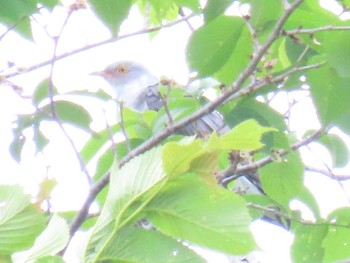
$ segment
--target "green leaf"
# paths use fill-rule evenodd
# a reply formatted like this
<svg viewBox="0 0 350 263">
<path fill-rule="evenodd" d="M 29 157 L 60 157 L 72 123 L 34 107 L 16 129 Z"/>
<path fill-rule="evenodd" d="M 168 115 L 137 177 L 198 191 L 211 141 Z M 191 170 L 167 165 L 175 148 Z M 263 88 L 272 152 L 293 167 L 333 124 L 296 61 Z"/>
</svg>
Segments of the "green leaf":
<svg viewBox="0 0 350 263">
<path fill-rule="evenodd" d="M 274 26 L 274 22 L 282 15 L 283 9 L 281 1 L 275 0 L 267 0 L 263 1 L 257 0 L 245 0 L 241 2 L 245 2 L 249 3 L 250 7 L 250 23 L 255 26 L 258 33 L 258 38 L 266 29 L 270 29 L 273 24 Z"/>
<path fill-rule="evenodd" d="M 232 51 L 230 56 L 227 61 L 223 66 L 214 76 L 220 81 L 224 83 L 229 86 L 239 75 L 243 69 L 247 66 L 250 61 L 250 58 L 253 53 L 253 45 L 252 38 L 250 33 L 245 26 L 236 36 L 236 46 L 232 47 Z"/>
<path fill-rule="evenodd" d="M 219 16 L 195 31 L 192 35 L 187 48 L 187 56 L 191 68 L 198 71 L 200 77 L 203 77 L 211 75 L 217 72 L 227 62 L 236 46 L 244 25 L 243 19 L 239 17 L 235 17 Z"/>
<path fill-rule="evenodd" d="M 326 224 L 322 225 L 303 225 L 299 224 L 295 229 L 295 238 L 292 247 L 292 257 L 294 262 L 306 263 L 313 262 L 324 262 L 323 260 L 325 249 L 322 244 L 324 239 L 327 234 L 328 230 L 328 226 Z"/>
<path fill-rule="evenodd" d="M 38 2 L 42 4 L 46 7 L 51 9 L 60 3 L 60 1 L 58 0 L 39 0 Z"/>
<path fill-rule="evenodd" d="M 231 149 L 240 150 L 257 150 L 265 145 L 261 142 L 261 138 L 264 133 L 278 130 L 274 128 L 260 126 L 256 121 L 251 119 L 243 122 L 236 126 L 232 130 L 218 138 L 216 134 L 213 134 L 210 138 L 208 143 L 210 148 L 216 149 L 233 150 Z"/>
<path fill-rule="evenodd" d="M 83 129 L 86 130 L 90 130 L 91 117 L 89 113 L 85 108 L 80 105 L 70 101 L 66 101 L 60 100 L 54 102 L 55 106 L 55 110 L 57 114 L 57 116 L 61 121 L 66 122 Z M 49 103 L 41 108 L 40 107 L 40 111 L 51 113 L 51 107 Z"/>
<path fill-rule="evenodd" d="M 37 235 L 44 229 L 46 221 L 45 217 L 35 206 L 30 204 L 30 196 L 23 194 L 22 189 L 18 186 L 14 186 L 0 185 L 0 203 L 2 204 L 0 208 L 0 254 L 10 254 L 14 252 L 28 248 L 32 245 Z"/>
<path fill-rule="evenodd" d="M 350 258 L 350 251 L 349 247 L 350 241 L 350 237 L 349 220 L 346 225 L 340 226 L 342 225 L 329 225 L 329 229 L 327 235 L 323 241 L 323 245 L 325 248 L 325 252 L 323 262 L 331 263 L 332 262 L 347 262 Z"/>
<path fill-rule="evenodd" d="M 105 252 L 100 256 L 100 261 L 111 261 L 112 258 L 114 262 L 157 262 L 161 263 L 166 262 L 186 262 L 190 263 L 195 262 L 205 262 L 205 260 L 201 258 L 193 251 L 176 240 L 153 230 L 148 231 L 140 228 L 132 227 L 125 227 L 119 231 L 118 235 L 111 241 L 111 245 L 107 247 Z"/>
<path fill-rule="evenodd" d="M 300 193 L 304 190 L 303 181 L 303 176 L 304 168 L 300 158 L 296 153 L 291 153 L 278 162 L 277 161 L 263 167 L 259 170 L 261 183 L 263 188 L 265 192 L 268 196 L 288 210 L 289 206 L 289 202 Z"/>
<path fill-rule="evenodd" d="M 147 213 L 153 225 L 162 232 L 175 238 L 179 238 L 198 245 L 232 254 L 245 254 L 255 248 L 255 243 L 249 228 L 251 220 L 247 209 L 245 203 L 242 198 L 237 195 L 218 186 L 209 186 L 194 175 L 189 175 L 180 177 L 173 181 L 151 202 L 147 208 Z"/>
<path fill-rule="evenodd" d="M 15 29 L 26 36 L 26 37 L 30 37 L 30 25 L 28 16 L 32 15 L 33 13 L 37 11 L 37 0 L 2 0 L 0 3 L 0 19 L 8 25 L 11 26 L 16 25 Z"/>
<path fill-rule="evenodd" d="M 323 67 L 306 72 L 308 82 L 309 81 L 312 98 L 315 104 L 319 118 L 324 127 L 328 126 L 330 124 L 334 124 L 347 131 L 350 131 L 350 125 L 349 121 L 350 115 L 350 104 L 348 103 L 350 99 L 350 90 L 348 86 L 350 79 L 341 77 L 333 70 L 324 65 Z"/>
<path fill-rule="evenodd" d="M 349 161 L 349 151 L 345 143 L 338 135 L 334 134 L 325 134 L 327 135 L 321 137 L 318 141 L 319 142 L 328 149 L 328 150 L 332 157 L 333 162 L 335 167 L 344 167 Z"/>
<path fill-rule="evenodd" d="M 159 147 L 151 150 L 133 159 L 122 167 L 119 171 L 116 165 L 111 173 L 110 185 L 107 200 L 104 206 L 97 222 L 90 236 L 86 251 L 86 261 L 90 261 L 96 257 L 103 255 L 104 251 L 110 244 L 109 242 L 115 238 L 118 233 L 118 229 L 136 219 L 135 217 L 142 208 L 157 192 L 164 181 L 165 176 L 161 159 L 163 149 Z"/>
<path fill-rule="evenodd" d="M 44 256 L 46 257 L 42 257 L 35 260 L 34 263 L 64 263 L 64 259 L 63 261 L 62 257 L 56 256 Z"/>
<path fill-rule="evenodd" d="M 46 98 L 48 98 L 48 94 L 49 84 L 48 79 L 46 79 L 42 81 L 35 90 L 33 96 L 33 102 L 37 105 L 39 105 L 40 102 Z"/>
<path fill-rule="evenodd" d="M 57 215 L 53 215 L 46 229 L 37 237 L 33 246 L 28 250 L 14 254 L 14 258 L 19 257 L 22 262 L 26 262 L 46 256 L 54 255 L 61 251 L 67 244 L 69 240 L 69 231 L 68 226 L 65 220 Z"/>
<path fill-rule="evenodd" d="M 168 175 L 173 176 L 187 172 L 189 168 L 192 161 L 201 154 L 203 153 L 201 146 L 201 142 L 199 140 L 195 140 L 189 143 L 183 143 L 171 142 L 167 143 L 164 147 L 163 155 L 162 157 L 164 166 L 164 170 Z"/>
<path fill-rule="evenodd" d="M 350 68 L 348 62 L 350 59 L 350 33 L 347 31 L 340 31 L 336 32 L 328 32 L 324 40 L 324 50 L 328 61 L 330 66 L 336 70 L 337 74 L 341 77 L 349 78 L 350 72 Z"/>
<path fill-rule="evenodd" d="M 119 28 L 122 23 L 126 18 L 127 17 L 132 4 L 131 0 L 116 1 L 106 0 L 91 0 L 90 2 L 92 5 L 97 14 L 111 31 L 113 35 L 117 35 Z"/>
<path fill-rule="evenodd" d="M 97 133 L 92 134 L 92 136 L 86 143 L 80 153 L 82 158 L 86 164 L 87 163 L 97 154 L 107 142 L 111 141 L 111 134 L 115 134 L 121 130 L 119 124 L 117 124 L 110 127 L 109 126 L 109 130 L 105 129 Z"/>
<path fill-rule="evenodd" d="M 203 10 L 204 17 L 206 22 L 208 22 L 214 19 L 224 13 L 227 8 L 233 3 L 232 0 L 211 0 L 207 1 L 206 5 Z"/>
</svg>

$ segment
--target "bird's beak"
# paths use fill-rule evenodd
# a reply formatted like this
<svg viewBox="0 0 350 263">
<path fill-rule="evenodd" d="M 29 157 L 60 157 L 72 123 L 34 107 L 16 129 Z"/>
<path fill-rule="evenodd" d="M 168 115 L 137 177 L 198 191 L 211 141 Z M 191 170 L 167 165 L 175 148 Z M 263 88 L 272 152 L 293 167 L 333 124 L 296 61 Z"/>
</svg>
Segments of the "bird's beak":
<svg viewBox="0 0 350 263">
<path fill-rule="evenodd" d="M 105 71 L 101 70 L 103 71 L 98 71 L 90 73 L 89 75 L 93 76 L 97 76 L 104 77 L 105 75 Z"/>
</svg>

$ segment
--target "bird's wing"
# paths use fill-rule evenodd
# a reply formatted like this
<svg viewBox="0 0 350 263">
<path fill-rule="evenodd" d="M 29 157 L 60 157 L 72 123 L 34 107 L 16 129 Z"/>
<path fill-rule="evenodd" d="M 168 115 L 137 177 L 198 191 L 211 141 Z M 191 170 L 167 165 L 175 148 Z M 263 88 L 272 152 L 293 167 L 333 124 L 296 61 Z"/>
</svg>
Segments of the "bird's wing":
<svg viewBox="0 0 350 263">
<path fill-rule="evenodd" d="M 219 112 L 214 111 L 193 122 L 180 129 L 180 134 L 191 136 L 196 135 L 200 137 L 204 137 L 210 135 L 214 130 L 219 134 L 224 134 L 230 130 L 228 126 L 224 122 L 223 118 Z M 163 106 L 163 102 L 160 96 L 158 88 L 158 84 L 148 87 L 146 92 L 145 97 L 147 108 L 151 110 L 157 111 Z"/>
</svg>

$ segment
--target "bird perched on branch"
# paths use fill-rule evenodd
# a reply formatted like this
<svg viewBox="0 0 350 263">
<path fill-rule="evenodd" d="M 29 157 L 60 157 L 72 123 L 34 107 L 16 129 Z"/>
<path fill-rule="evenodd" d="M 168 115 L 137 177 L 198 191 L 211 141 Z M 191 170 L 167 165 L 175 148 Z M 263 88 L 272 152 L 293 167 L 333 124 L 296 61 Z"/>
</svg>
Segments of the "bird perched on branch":
<svg viewBox="0 0 350 263">
<path fill-rule="evenodd" d="M 132 61 L 121 61 L 109 65 L 103 70 L 92 74 L 102 76 L 109 84 L 113 89 L 113 91 L 116 99 L 127 107 L 142 112 L 148 110 L 153 110 L 157 111 L 164 106 L 164 101 L 163 101 L 159 91 L 159 80 L 142 65 Z M 185 135 L 196 135 L 202 137 L 215 131 L 219 134 L 223 134 L 229 130 L 229 127 L 225 124 L 221 115 L 216 111 L 215 111 L 204 116 L 198 120 L 182 128 L 179 132 Z"/>
<path fill-rule="evenodd" d="M 113 90 L 115 99 L 119 102 L 122 102 L 125 106 L 140 112 L 148 110 L 153 110 L 158 111 L 165 105 L 159 90 L 159 80 L 142 65 L 132 61 L 121 61 L 109 65 L 103 70 L 92 74 L 97 75 L 102 77 L 109 83 Z M 208 135 L 215 131 L 219 134 L 223 134 L 229 131 L 230 129 L 225 123 L 219 112 L 214 111 L 202 117 L 194 122 L 182 127 L 179 132 L 184 135 L 195 135 L 201 137 Z M 257 178 L 242 176 L 236 182 L 236 190 L 239 191 L 252 194 L 259 194 L 263 193 Z M 279 220 L 276 220 L 278 224 L 283 226 Z M 267 221 L 271 221 L 269 217 Z M 274 218 L 272 221 L 276 221 Z"/>
</svg>

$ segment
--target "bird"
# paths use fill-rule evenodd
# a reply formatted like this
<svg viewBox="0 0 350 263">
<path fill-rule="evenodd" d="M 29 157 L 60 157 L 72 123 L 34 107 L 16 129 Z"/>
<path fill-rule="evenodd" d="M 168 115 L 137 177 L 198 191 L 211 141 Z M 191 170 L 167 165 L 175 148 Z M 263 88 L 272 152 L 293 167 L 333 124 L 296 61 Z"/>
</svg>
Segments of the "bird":
<svg viewBox="0 0 350 263">
<path fill-rule="evenodd" d="M 164 104 L 159 91 L 159 79 L 152 74 L 146 67 L 139 63 L 133 61 L 125 60 L 113 63 L 109 65 L 103 70 L 92 73 L 94 75 L 100 76 L 109 83 L 113 91 L 113 96 L 118 102 L 122 102 L 124 107 L 125 106 L 139 112 L 143 112 L 149 110 L 159 111 L 164 105 Z M 219 135 L 228 132 L 230 129 L 224 122 L 222 115 L 218 111 L 214 111 L 205 115 L 196 121 L 185 126 L 178 131 L 181 134 L 190 136 L 195 135 L 199 137 L 204 137 L 210 134 L 214 131 L 218 133 Z"/>
<path fill-rule="evenodd" d="M 91 73 L 94 75 L 99 76 L 109 83 L 113 91 L 113 96 L 119 103 L 122 102 L 124 106 L 128 107 L 136 111 L 141 112 L 149 110 L 159 111 L 164 105 L 159 89 L 159 79 L 152 74 L 146 67 L 139 63 L 133 61 L 126 60 L 113 63 L 109 65 L 103 70 Z M 219 112 L 215 110 L 205 115 L 199 119 L 183 127 L 179 131 L 180 134 L 191 136 L 204 137 L 214 132 L 221 135 L 231 130 L 229 126 L 225 124 L 223 117 Z M 244 192 L 244 194 L 264 194 L 257 176 L 253 170 L 254 176 L 248 175 L 239 177 L 236 181 L 236 187 L 233 188 L 237 192 Z M 271 216 L 264 217 L 266 221 L 285 227 L 279 218 Z"/>
</svg>

